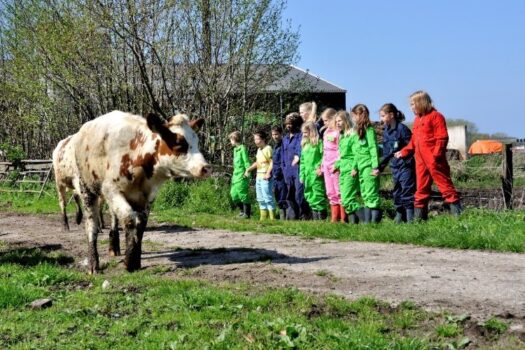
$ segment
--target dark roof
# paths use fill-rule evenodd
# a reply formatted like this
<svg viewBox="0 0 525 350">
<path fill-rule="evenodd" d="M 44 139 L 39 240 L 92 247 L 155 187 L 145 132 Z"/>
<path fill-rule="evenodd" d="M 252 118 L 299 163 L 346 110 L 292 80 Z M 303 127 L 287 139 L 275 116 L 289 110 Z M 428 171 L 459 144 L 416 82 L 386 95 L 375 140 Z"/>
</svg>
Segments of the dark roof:
<svg viewBox="0 0 525 350">
<path fill-rule="evenodd" d="M 266 91 L 273 92 L 283 91 L 290 92 L 297 92 L 301 91 L 317 93 L 346 93 L 346 90 L 327 81 L 318 76 L 317 76 L 306 70 L 290 65 L 288 70 L 282 78 L 271 84 L 266 89 Z"/>
</svg>

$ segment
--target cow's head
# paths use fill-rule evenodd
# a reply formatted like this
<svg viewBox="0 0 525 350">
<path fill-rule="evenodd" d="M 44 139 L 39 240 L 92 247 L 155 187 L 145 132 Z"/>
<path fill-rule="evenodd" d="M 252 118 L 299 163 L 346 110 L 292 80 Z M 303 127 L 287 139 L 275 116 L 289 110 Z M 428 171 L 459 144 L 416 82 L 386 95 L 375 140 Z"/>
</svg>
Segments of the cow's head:
<svg viewBox="0 0 525 350">
<path fill-rule="evenodd" d="M 198 139 L 196 133 L 204 123 L 204 119 L 198 119 L 190 121 L 186 115 L 182 114 L 178 114 L 166 120 L 155 114 L 151 113 L 146 116 L 148 126 L 153 132 L 159 134 L 162 140 L 157 146 L 157 153 L 160 161 L 169 171 L 170 177 L 191 177 L 202 178 L 211 175 L 211 167 L 200 152 L 198 145 Z"/>
</svg>

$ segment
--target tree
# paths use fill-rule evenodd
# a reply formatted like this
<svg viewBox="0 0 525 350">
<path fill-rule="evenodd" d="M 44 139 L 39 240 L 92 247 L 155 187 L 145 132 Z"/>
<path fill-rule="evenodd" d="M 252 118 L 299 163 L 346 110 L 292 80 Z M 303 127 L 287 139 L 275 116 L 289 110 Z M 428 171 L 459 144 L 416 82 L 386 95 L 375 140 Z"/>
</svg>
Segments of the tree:
<svg viewBox="0 0 525 350">
<path fill-rule="evenodd" d="M 297 59 L 298 34 L 281 18 L 286 0 L 179 0 L 95 0 L 73 1 L 2 0 L 0 50 L 2 54 L 0 106 L 8 115 L 5 124 L 11 128 L 3 137 L 20 142 L 29 155 L 48 156 L 58 140 L 76 131 L 81 124 L 113 109 L 120 109 L 142 114 L 153 110 L 166 117 L 180 110 L 190 115 L 207 116 L 207 126 L 204 130 L 204 151 L 224 162 L 228 131 L 244 127 L 244 117 L 256 104 L 263 89 L 284 74 L 286 67 Z"/>
</svg>

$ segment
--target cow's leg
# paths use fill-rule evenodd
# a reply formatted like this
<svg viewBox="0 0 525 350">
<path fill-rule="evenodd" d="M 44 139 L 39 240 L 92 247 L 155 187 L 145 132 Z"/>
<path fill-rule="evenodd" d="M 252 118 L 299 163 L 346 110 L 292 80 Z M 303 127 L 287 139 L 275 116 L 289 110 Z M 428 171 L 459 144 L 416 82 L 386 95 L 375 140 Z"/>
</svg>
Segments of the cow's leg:
<svg viewBox="0 0 525 350">
<path fill-rule="evenodd" d="M 111 221 L 111 226 L 109 234 L 109 255 L 112 256 L 121 256 L 119 237 L 118 219 L 116 215 L 110 209 Z"/>
<path fill-rule="evenodd" d="M 147 217 L 146 212 L 142 211 L 137 213 L 133 222 L 129 221 L 124 223 L 125 228 L 126 232 L 126 249 L 125 264 L 128 271 L 131 272 L 135 271 L 141 268 L 141 250 L 143 234 L 147 223 Z"/>
<path fill-rule="evenodd" d="M 88 272 L 91 274 L 97 273 L 99 269 L 99 257 L 97 247 L 97 242 L 99 227 L 98 200 L 98 196 L 91 192 L 87 191 L 83 191 L 82 196 L 86 215 L 85 222 L 85 229 L 88 236 Z"/>
<path fill-rule="evenodd" d="M 77 208 L 76 215 L 76 221 L 77 225 L 80 225 L 83 217 L 83 214 L 81 204 L 80 196 L 76 193 L 75 194 L 74 192 L 73 197 L 76 203 Z"/>
<path fill-rule="evenodd" d="M 99 232 L 103 232 L 101 231 L 105 228 L 105 224 L 103 214 L 104 200 L 102 196 L 100 196 L 99 199 L 99 217 L 100 219 L 99 224 L 100 222 Z"/>
<path fill-rule="evenodd" d="M 59 198 L 59 204 L 61 211 L 62 214 L 63 228 L 64 231 L 69 231 L 70 229 L 67 216 L 66 209 L 67 204 L 66 197 L 66 187 L 62 185 L 57 182 L 56 187 L 57 187 L 57 191 Z"/>
</svg>

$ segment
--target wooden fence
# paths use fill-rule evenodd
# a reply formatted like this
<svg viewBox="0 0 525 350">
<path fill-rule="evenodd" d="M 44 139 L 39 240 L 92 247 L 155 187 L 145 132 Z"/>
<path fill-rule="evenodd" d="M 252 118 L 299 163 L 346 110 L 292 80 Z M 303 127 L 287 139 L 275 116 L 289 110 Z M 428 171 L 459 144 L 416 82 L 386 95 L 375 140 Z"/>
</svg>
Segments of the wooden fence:
<svg viewBox="0 0 525 350">
<path fill-rule="evenodd" d="M 53 168 L 52 165 L 52 160 L 22 160 L 16 163 L 8 162 L 0 162 L 0 184 L 4 184 L 7 183 L 13 185 L 8 188 L 4 186 L 0 188 L 0 192 L 15 192 L 38 193 L 38 199 L 44 194 L 50 194 L 45 191 L 45 186 L 50 179 Z M 31 188 L 27 188 L 27 184 L 32 184 Z M 36 185 L 38 189 L 34 189 Z"/>
</svg>

